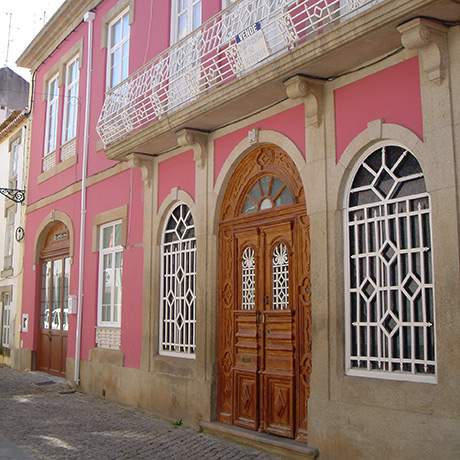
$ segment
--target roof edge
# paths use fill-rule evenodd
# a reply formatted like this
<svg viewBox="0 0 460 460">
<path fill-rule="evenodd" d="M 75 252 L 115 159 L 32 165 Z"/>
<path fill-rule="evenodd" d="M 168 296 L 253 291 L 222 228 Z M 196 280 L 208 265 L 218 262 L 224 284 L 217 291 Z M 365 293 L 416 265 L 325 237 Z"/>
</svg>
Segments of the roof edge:
<svg viewBox="0 0 460 460">
<path fill-rule="evenodd" d="M 21 111 L 15 111 L 10 114 L 8 118 L 3 121 L 0 125 L 0 142 L 2 142 L 4 138 L 16 128 L 17 128 L 19 124 L 23 121 L 27 119 L 29 113 L 28 109 L 25 109 Z"/>
<path fill-rule="evenodd" d="M 60 44 L 83 20 L 83 15 L 89 10 L 96 7 L 103 0 L 65 0 L 65 1 L 22 53 L 16 61 L 17 65 L 34 71 L 45 59 L 49 57 Z"/>
</svg>

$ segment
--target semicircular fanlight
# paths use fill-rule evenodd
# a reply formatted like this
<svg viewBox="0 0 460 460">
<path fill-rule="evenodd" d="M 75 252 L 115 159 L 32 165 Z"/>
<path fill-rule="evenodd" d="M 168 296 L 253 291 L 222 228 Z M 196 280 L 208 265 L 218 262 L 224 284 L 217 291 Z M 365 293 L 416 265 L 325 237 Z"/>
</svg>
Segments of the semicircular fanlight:
<svg viewBox="0 0 460 460">
<path fill-rule="evenodd" d="M 243 207 L 243 214 L 257 212 L 271 209 L 286 205 L 294 204 L 295 200 L 293 195 L 288 187 L 277 177 L 267 175 L 260 178 L 251 189 L 247 195 Z"/>
</svg>

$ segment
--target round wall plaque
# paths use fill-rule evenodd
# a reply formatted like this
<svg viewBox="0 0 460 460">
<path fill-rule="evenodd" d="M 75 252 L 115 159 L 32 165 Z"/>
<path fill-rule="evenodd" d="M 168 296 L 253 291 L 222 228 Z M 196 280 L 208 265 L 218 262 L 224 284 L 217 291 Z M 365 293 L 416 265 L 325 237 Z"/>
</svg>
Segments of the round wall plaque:
<svg viewBox="0 0 460 460">
<path fill-rule="evenodd" d="M 24 229 L 20 226 L 16 228 L 15 234 L 15 238 L 17 242 L 19 242 L 24 239 L 25 233 Z"/>
</svg>

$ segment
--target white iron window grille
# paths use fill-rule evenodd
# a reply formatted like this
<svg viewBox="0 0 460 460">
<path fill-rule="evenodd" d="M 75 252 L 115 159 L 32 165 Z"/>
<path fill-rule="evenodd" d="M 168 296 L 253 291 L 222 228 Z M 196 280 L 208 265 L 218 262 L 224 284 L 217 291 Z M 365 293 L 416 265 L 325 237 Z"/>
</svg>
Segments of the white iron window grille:
<svg viewBox="0 0 460 460">
<path fill-rule="evenodd" d="M 160 354 L 194 358 L 196 345 L 196 243 L 194 223 L 192 213 L 186 204 L 180 204 L 171 212 L 166 224 L 161 247 L 161 288 L 160 327 Z"/>
<path fill-rule="evenodd" d="M 435 312 L 432 258 L 431 213 L 430 201 L 420 164 L 410 152 L 399 146 L 387 145 L 373 152 L 360 165 L 353 179 L 346 209 L 346 349 L 347 373 L 352 375 L 433 382 L 436 374 L 435 347 Z"/>
<path fill-rule="evenodd" d="M 255 252 L 254 248 L 250 247 L 246 247 L 243 252 L 241 265 L 242 263 L 242 310 L 253 310 L 255 307 Z"/>
<path fill-rule="evenodd" d="M 331 24 L 343 20 L 382 0 L 240 0 L 233 3 L 197 28 L 193 29 L 201 20 L 201 12 L 198 20 L 198 1 L 186 0 L 176 0 L 181 4 L 184 18 L 178 17 L 173 22 L 173 37 L 182 38 L 135 72 L 107 93 L 97 127 L 98 132 L 105 146 L 118 142 L 133 131 L 175 111 L 196 99 L 199 95 L 219 86 L 233 82 L 259 66 L 315 36 Z M 261 39 L 266 57 L 249 59 L 235 36 L 258 23 L 261 27 L 261 33 L 265 36 Z M 197 7 L 196 20 L 190 10 L 192 4 Z M 187 82 L 188 92 L 180 90 L 187 85 L 178 82 Z"/>
<path fill-rule="evenodd" d="M 57 142 L 57 129 L 58 117 L 59 95 L 59 76 L 55 75 L 48 83 L 47 105 L 46 116 L 45 143 L 45 157 L 56 150 Z M 48 164 L 44 161 L 44 170 L 48 169 Z"/>
<path fill-rule="evenodd" d="M 120 327 L 121 323 L 122 283 L 123 259 L 122 232 L 122 221 L 117 221 L 100 226 L 99 254 L 99 270 L 98 321 L 98 326 L 116 327 Z"/>
<path fill-rule="evenodd" d="M 126 10 L 108 24 L 108 45 L 107 49 L 108 53 L 107 58 L 107 88 L 113 88 L 128 77 L 129 67 L 129 55 L 130 29 L 129 10 Z M 120 97 L 120 93 L 117 93 L 117 97 Z"/>
<path fill-rule="evenodd" d="M 288 248 L 285 243 L 278 243 L 273 250 L 272 261 L 272 282 L 273 310 L 284 310 L 289 309 L 289 261 Z"/>
<path fill-rule="evenodd" d="M 79 81 L 79 57 L 77 56 L 66 65 L 65 84 L 64 112 L 63 131 L 63 142 L 65 143 L 73 139 L 76 135 L 78 109 L 79 103 L 78 99 Z"/>
<path fill-rule="evenodd" d="M 3 348 L 10 348 L 10 340 L 11 318 L 11 299 L 9 293 L 4 293 L 2 297 L 3 308 L 2 315 L 2 323 L 1 340 L 1 344 Z"/>
</svg>

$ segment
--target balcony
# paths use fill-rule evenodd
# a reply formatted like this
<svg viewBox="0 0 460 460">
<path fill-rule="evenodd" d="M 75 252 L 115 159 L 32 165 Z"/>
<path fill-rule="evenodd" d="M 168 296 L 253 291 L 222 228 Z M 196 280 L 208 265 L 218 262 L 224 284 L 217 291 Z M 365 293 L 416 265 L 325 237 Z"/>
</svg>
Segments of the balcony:
<svg viewBox="0 0 460 460">
<path fill-rule="evenodd" d="M 107 93 L 97 128 L 109 158 L 122 159 L 129 151 L 156 154 L 175 145 L 174 132 L 184 127 L 206 130 L 211 130 L 268 105 L 283 97 L 282 80 L 298 73 L 313 75 L 333 75 L 350 69 L 400 47 L 400 36 L 395 27 L 402 22 L 416 16 L 417 10 L 425 14 L 437 13 L 434 0 L 270 0 L 240 0 L 208 20 L 198 29 L 160 54 Z M 251 89 L 258 102 L 253 104 L 243 95 Z"/>
<path fill-rule="evenodd" d="M 355 13 L 379 0 L 240 0 L 207 21 L 197 30 L 166 50 L 107 93 L 97 129 L 105 147 L 115 143 L 137 129 L 171 114 L 210 90 L 238 79 L 282 53 L 289 51 L 331 24 Z"/>
</svg>

